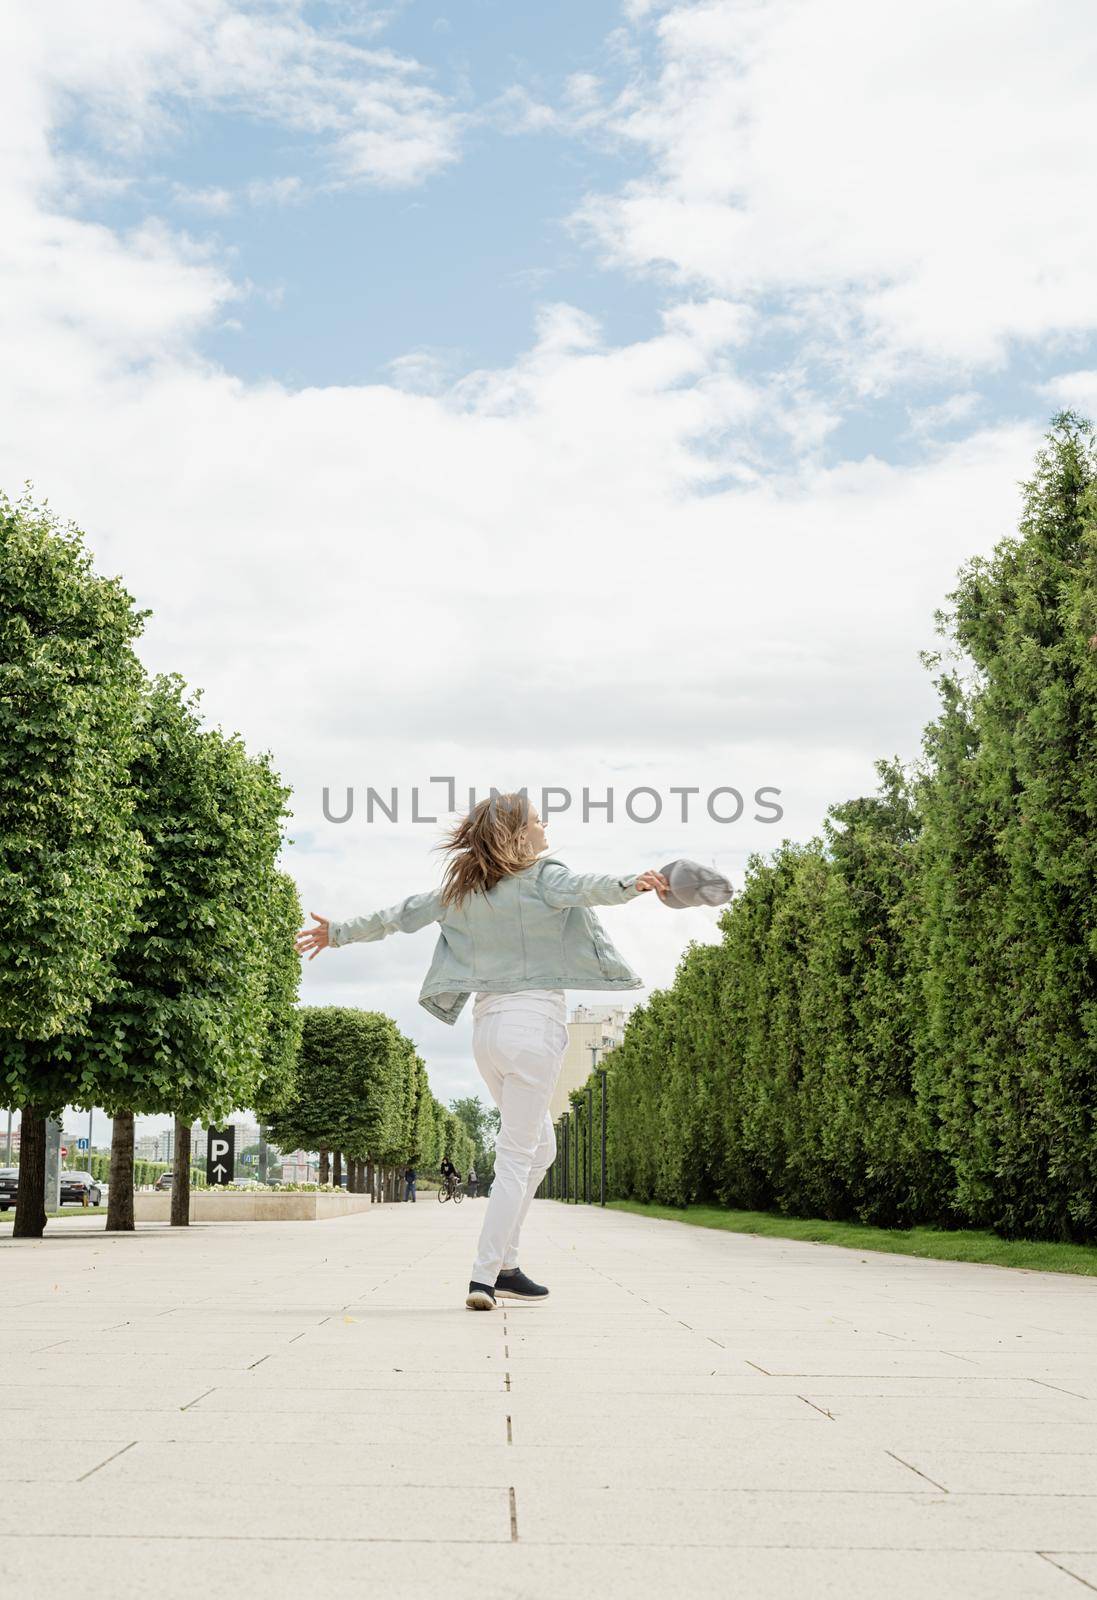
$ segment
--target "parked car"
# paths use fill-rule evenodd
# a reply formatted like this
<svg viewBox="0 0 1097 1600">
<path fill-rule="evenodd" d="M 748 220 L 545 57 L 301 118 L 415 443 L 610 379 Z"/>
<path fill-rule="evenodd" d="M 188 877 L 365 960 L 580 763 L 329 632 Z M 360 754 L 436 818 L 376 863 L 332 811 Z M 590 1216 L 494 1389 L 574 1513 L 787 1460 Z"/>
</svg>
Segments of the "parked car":
<svg viewBox="0 0 1097 1600">
<path fill-rule="evenodd" d="M 63 1206 L 68 1203 L 84 1204 L 85 1194 L 89 1205 L 100 1206 L 102 1199 L 102 1189 L 90 1172 L 75 1170 L 62 1170 L 60 1177 L 60 1202 Z"/>
<path fill-rule="evenodd" d="M 0 1168 L 0 1212 L 5 1212 L 16 1203 L 18 1190 L 18 1175 L 19 1169 L 15 1167 Z"/>
<path fill-rule="evenodd" d="M 170 1170 L 163 1173 L 158 1177 L 154 1186 L 155 1190 L 160 1191 L 170 1190 L 172 1188 L 173 1174 Z"/>
</svg>

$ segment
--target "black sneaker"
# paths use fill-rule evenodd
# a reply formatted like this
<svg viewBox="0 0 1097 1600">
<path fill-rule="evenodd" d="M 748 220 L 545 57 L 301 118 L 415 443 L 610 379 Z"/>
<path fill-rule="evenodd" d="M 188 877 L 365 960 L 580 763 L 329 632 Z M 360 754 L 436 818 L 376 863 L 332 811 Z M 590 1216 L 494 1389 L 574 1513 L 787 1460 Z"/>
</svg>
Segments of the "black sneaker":
<svg viewBox="0 0 1097 1600">
<path fill-rule="evenodd" d="M 494 1292 L 496 1296 L 515 1298 L 531 1301 L 542 1300 L 550 1294 L 546 1287 L 536 1284 L 523 1273 L 519 1267 L 507 1271 L 501 1272 L 497 1278 Z"/>
<path fill-rule="evenodd" d="M 485 1311 L 497 1308 L 495 1294 L 490 1285 L 471 1281 L 469 1285 L 469 1291 L 466 1300 L 466 1307 L 473 1310 Z"/>
</svg>

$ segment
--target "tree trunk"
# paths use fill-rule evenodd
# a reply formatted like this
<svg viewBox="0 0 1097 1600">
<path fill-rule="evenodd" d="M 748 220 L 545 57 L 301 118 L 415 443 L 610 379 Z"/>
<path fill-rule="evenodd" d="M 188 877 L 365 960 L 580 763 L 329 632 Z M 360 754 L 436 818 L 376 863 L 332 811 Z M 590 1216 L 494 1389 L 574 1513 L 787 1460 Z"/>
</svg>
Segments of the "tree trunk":
<svg viewBox="0 0 1097 1600">
<path fill-rule="evenodd" d="M 374 1164 L 371 1158 L 367 1158 L 365 1163 L 366 1181 L 366 1190 L 370 1195 L 372 1202 L 376 1202 L 378 1198 L 375 1185 L 375 1171 Z"/>
<path fill-rule="evenodd" d="M 355 1183 L 355 1193 L 366 1193 L 367 1183 L 367 1164 L 364 1158 L 356 1158 L 354 1163 Z"/>
<path fill-rule="evenodd" d="M 341 1187 L 342 1181 L 342 1155 L 341 1151 L 337 1150 L 333 1152 L 333 1157 L 332 1161 L 333 1171 L 332 1177 L 333 1185 L 337 1188 Z"/>
<path fill-rule="evenodd" d="M 346 1159 L 347 1192 L 352 1193 L 356 1192 L 356 1162 L 348 1155 Z"/>
<path fill-rule="evenodd" d="M 330 1181 L 329 1150 L 324 1147 L 320 1147 L 319 1154 L 319 1175 L 318 1180 L 321 1185 L 327 1185 Z"/>
<path fill-rule="evenodd" d="M 106 1231 L 134 1231 L 134 1114 L 128 1110 L 115 1115 L 113 1119 L 108 1204 Z"/>
<path fill-rule="evenodd" d="M 46 1117 L 36 1106 L 22 1106 L 21 1111 L 19 1178 L 13 1237 L 42 1238 L 46 1225 L 44 1198 L 46 1140 Z"/>
<path fill-rule="evenodd" d="M 174 1160 L 171 1194 L 170 1221 L 172 1226 L 189 1226 L 191 1149 L 192 1145 L 192 1129 L 189 1121 L 177 1116 L 175 1122 Z"/>
</svg>

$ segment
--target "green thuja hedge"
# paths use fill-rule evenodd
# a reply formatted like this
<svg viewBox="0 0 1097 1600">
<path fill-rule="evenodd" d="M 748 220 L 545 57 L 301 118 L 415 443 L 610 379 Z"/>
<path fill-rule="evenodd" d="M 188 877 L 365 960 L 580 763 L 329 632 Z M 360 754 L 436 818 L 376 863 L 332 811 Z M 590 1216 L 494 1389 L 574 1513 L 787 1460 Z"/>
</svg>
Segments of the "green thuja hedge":
<svg viewBox="0 0 1097 1600">
<path fill-rule="evenodd" d="M 95 1152 L 90 1154 L 78 1152 L 67 1161 L 68 1167 L 89 1172 L 97 1182 L 110 1184 L 110 1154 Z M 173 1163 L 164 1163 L 135 1158 L 133 1165 L 133 1183 L 135 1190 L 154 1183 L 162 1174 L 173 1170 Z M 195 1166 L 191 1168 L 191 1186 L 196 1187 L 207 1187 L 205 1171 Z"/>
<path fill-rule="evenodd" d="M 912 770 L 881 761 L 878 793 L 831 807 L 821 837 L 750 860 L 744 888 L 720 918 L 721 943 L 688 948 L 671 988 L 655 992 L 631 1014 L 623 1043 L 607 1056 L 609 1194 L 679 1206 L 699 1201 L 901 1227 L 922 1223 L 991 1227 L 1003 1235 L 1082 1240 L 1097 1239 L 1097 460 L 1091 426 L 1068 413 L 1056 418 L 1025 493 L 1020 533 L 966 566 L 938 626 L 946 645 L 926 662 L 935 672 L 941 707 Z"/>
</svg>

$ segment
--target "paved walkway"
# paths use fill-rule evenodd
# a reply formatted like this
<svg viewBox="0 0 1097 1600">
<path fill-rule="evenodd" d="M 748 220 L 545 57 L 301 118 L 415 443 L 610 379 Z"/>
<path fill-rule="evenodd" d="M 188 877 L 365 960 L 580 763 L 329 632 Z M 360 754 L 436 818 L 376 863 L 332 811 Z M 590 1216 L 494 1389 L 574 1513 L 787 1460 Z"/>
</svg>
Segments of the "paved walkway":
<svg viewBox="0 0 1097 1600">
<path fill-rule="evenodd" d="M 461 1306 L 483 1201 L 442 1207 L 425 1195 L 420 1203 L 319 1224 L 217 1224 L 107 1238 L 91 1220 L 53 1223 L 42 1244 L 0 1242 L 0 1579 L 6 1593 L 41 1600 L 79 1591 L 145 1599 L 243 1591 L 268 1597 L 349 1594 L 685 1597 L 983 1600 L 1082 1595 L 1097 1588 L 1097 1284 L 1090 1280 L 906 1259 L 729 1235 L 541 1201 L 532 1208 L 524 1265 L 554 1288 L 551 1303 L 474 1316 Z"/>
</svg>

